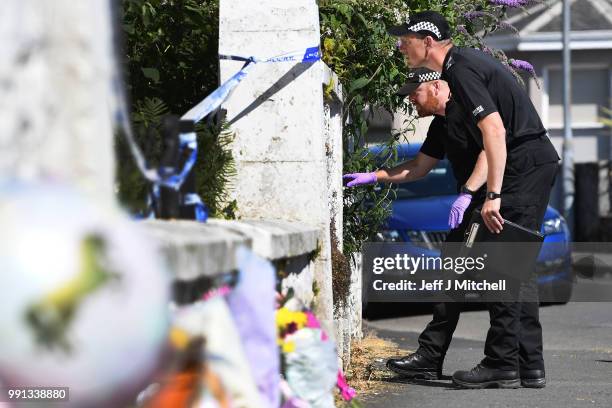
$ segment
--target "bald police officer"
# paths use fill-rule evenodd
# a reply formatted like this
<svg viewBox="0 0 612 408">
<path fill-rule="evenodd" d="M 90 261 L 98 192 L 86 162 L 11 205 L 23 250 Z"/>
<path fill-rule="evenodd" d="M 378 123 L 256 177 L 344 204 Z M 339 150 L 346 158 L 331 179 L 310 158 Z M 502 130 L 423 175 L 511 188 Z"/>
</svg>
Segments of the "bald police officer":
<svg viewBox="0 0 612 408">
<path fill-rule="evenodd" d="M 465 114 L 459 105 L 453 101 L 447 82 L 440 80 L 440 73 L 424 68 L 410 70 L 407 82 L 399 91 L 399 95 L 408 96 L 415 106 L 420 117 L 435 115 L 419 153 L 414 160 L 408 161 L 390 169 L 383 169 L 370 173 L 354 173 L 345 175 L 349 187 L 376 182 L 392 182 L 397 183 L 413 181 L 425 176 L 442 158 L 447 157 L 452 167 L 457 183 L 458 196 L 451 208 L 449 216 L 449 226 L 451 230 L 444 242 L 462 242 L 469 219 L 463 217 L 464 213 L 470 214 L 473 209 L 482 206 L 485 196 L 484 184 L 486 179 L 487 168 L 486 157 L 481 148 L 469 134 Z M 419 348 L 415 353 L 399 358 L 389 358 L 386 365 L 390 370 L 407 377 L 416 377 L 426 379 L 440 379 L 442 375 L 442 365 L 458 321 L 461 308 L 461 299 L 456 299 L 460 301 L 434 304 L 432 320 L 418 338 Z M 443 258 L 459 255 L 453 253 L 459 249 L 451 244 L 443 246 L 441 255 Z"/>
</svg>

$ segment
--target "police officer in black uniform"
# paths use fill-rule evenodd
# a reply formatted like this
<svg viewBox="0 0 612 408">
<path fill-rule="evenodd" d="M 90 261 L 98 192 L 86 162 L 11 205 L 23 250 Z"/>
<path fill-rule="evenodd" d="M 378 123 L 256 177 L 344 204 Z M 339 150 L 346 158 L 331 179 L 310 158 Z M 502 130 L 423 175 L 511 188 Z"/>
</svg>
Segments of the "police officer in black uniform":
<svg viewBox="0 0 612 408">
<path fill-rule="evenodd" d="M 540 229 L 558 166 L 559 158 L 526 91 L 516 80 L 510 71 L 497 60 L 480 50 L 454 47 L 450 39 L 450 28 L 443 16 L 433 11 L 426 11 L 409 16 L 403 24 L 390 28 L 389 33 L 400 37 L 400 49 L 410 66 L 441 70 L 443 79 L 447 81 L 456 100 L 468 114 L 466 118 L 476 124 L 481 131 L 475 135 L 476 143 L 486 151 L 488 167 L 486 200 L 482 209 L 483 221 L 492 232 L 501 232 L 504 218 L 534 230 Z M 521 299 L 530 299 L 526 302 L 493 302 L 488 304 L 491 323 L 485 346 L 485 359 L 470 371 L 458 371 L 453 376 L 454 384 L 469 388 L 481 388 L 492 386 L 515 388 L 520 385 L 541 388 L 546 384 L 542 348 L 542 334 L 539 319 L 536 278 L 534 269 L 528 280 L 521 285 Z"/>
<path fill-rule="evenodd" d="M 344 176 L 352 181 L 349 186 L 371 183 L 375 181 L 386 182 L 401 182 L 412 181 L 423 176 L 432 169 L 437 162 L 446 156 L 451 164 L 457 183 L 457 189 L 460 196 L 469 196 L 469 206 L 457 209 L 463 213 L 471 214 L 474 209 L 482 206 L 485 198 L 486 158 L 482 149 L 470 134 L 478 131 L 475 125 L 465 120 L 465 114 L 461 107 L 452 100 L 447 82 L 438 80 L 441 74 L 425 68 L 411 70 L 408 81 L 397 93 L 403 96 L 410 96 L 410 100 L 414 103 L 420 116 L 435 114 L 416 160 L 401 164 L 391 169 L 385 169 L 372 173 L 355 173 Z M 387 367 L 393 371 L 407 377 L 417 377 L 425 379 L 440 379 L 442 375 L 442 364 L 458 321 L 462 305 L 461 298 L 456 301 L 433 304 L 433 319 L 418 338 L 419 347 L 416 352 L 404 357 L 387 359 Z M 469 222 L 469 217 L 460 218 L 451 225 L 451 229 L 444 242 L 462 242 Z M 444 245 L 441 254 L 443 258 L 455 256 L 458 246 Z M 429 93 L 434 87 L 436 95 L 422 95 Z M 425 82 L 429 82 L 428 87 L 420 86 Z M 360 179 L 366 182 L 355 182 Z"/>
</svg>

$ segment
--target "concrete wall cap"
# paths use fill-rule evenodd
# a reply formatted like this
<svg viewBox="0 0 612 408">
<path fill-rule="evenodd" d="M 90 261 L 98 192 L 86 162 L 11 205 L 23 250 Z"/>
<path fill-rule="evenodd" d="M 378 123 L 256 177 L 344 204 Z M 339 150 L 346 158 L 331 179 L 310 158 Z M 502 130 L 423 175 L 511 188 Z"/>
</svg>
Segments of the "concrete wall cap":
<svg viewBox="0 0 612 408">
<path fill-rule="evenodd" d="M 231 220 L 211 219 L 208 224 L 222 226 L 245 235 L 249 237 L 252 241 L 252 248 L 255 253 L 270 260 L 286 258 L 303 255 L 316 250 L 318 239 L 318 229 L 303 223 L 278 220 L 241 220 L 237 221 Z"/>
<path fill-rule="evenodd" d="M 205 276 L 213 276 L 233 271 L 237 269 L 235 253 L 238 247 L 243 246 L 251 247 L 253 241 L 248 237 L 218 225 L 204 224 L 191 221 L 165 220 L 147 220 L 142 223 L 146 231 L 158 244 L 177 280 L 193 280 Z"/>
</svg>

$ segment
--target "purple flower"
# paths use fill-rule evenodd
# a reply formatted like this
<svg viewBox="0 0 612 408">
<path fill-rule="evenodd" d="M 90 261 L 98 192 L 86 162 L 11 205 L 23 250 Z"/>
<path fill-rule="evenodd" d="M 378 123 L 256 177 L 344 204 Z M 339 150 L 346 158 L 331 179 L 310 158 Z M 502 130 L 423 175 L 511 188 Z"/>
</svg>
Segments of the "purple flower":
<svg viewBox="0 0 612 408">
<path fill-rule="evenodd" d="M 458 25 L 456 28 L 457 32 L 458 32 L 465 35 L 469 35 L 469 34 L 466 29 L 464 25 Z"/>
<path fill-rule="evenodd" d="M 463 17 L 468 20 L 472 20 L 483 17 L 491 17 L 495 18 L 495 16 L 490 13 L 481 11 L 470 11 L 472 12 L 468 12 L 464 13 Z"/>
<path fill-rule="evenodd" d="M 494 5 L 504 6 L 516 8 L 524 6 L 530 3 L 530 0 L 489 0 L 490 3 Z"/>
<path fill-rule="evenodd" d="M 512 31 L 516 34 L 519 32 L 517 28 L 511 24 L 506 22 L 499 22 L 498 25 L 500 29 L 508 29 Z"/>
<path fill-rule="evenodd" d="M 513 68 L 523 70 L 535 75 L 535 71 L 533 66 L 528 62 L 523 60 L 513 59 L 509 59 L 509 63 Z"/>
</svg>

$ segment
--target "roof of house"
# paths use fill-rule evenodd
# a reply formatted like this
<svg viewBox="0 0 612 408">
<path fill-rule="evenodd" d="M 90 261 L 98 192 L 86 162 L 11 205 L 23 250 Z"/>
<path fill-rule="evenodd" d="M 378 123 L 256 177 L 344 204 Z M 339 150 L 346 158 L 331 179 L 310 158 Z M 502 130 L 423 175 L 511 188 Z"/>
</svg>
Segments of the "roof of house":
<svg viewBox="0 0 612 408">
<path fill-rule="evenodd" d="M 506 22 L 513 25 L 518 31 L 518 36 L 509 30 L 499 31 L 487 37 L 487 42 L 492 46 L 506 50 L 560 50 L 562 46 L 561 41 L 562 22 L 563 18 L 562 13 L 563 0 L 544 0 L 543 2 L 531 4 L 523 9 L 510 9 Z M 572 49 L 612 49 L 612 0 L 570 0 L 570 22 L 571 32 L 570 36 Z"/>
</svg>

